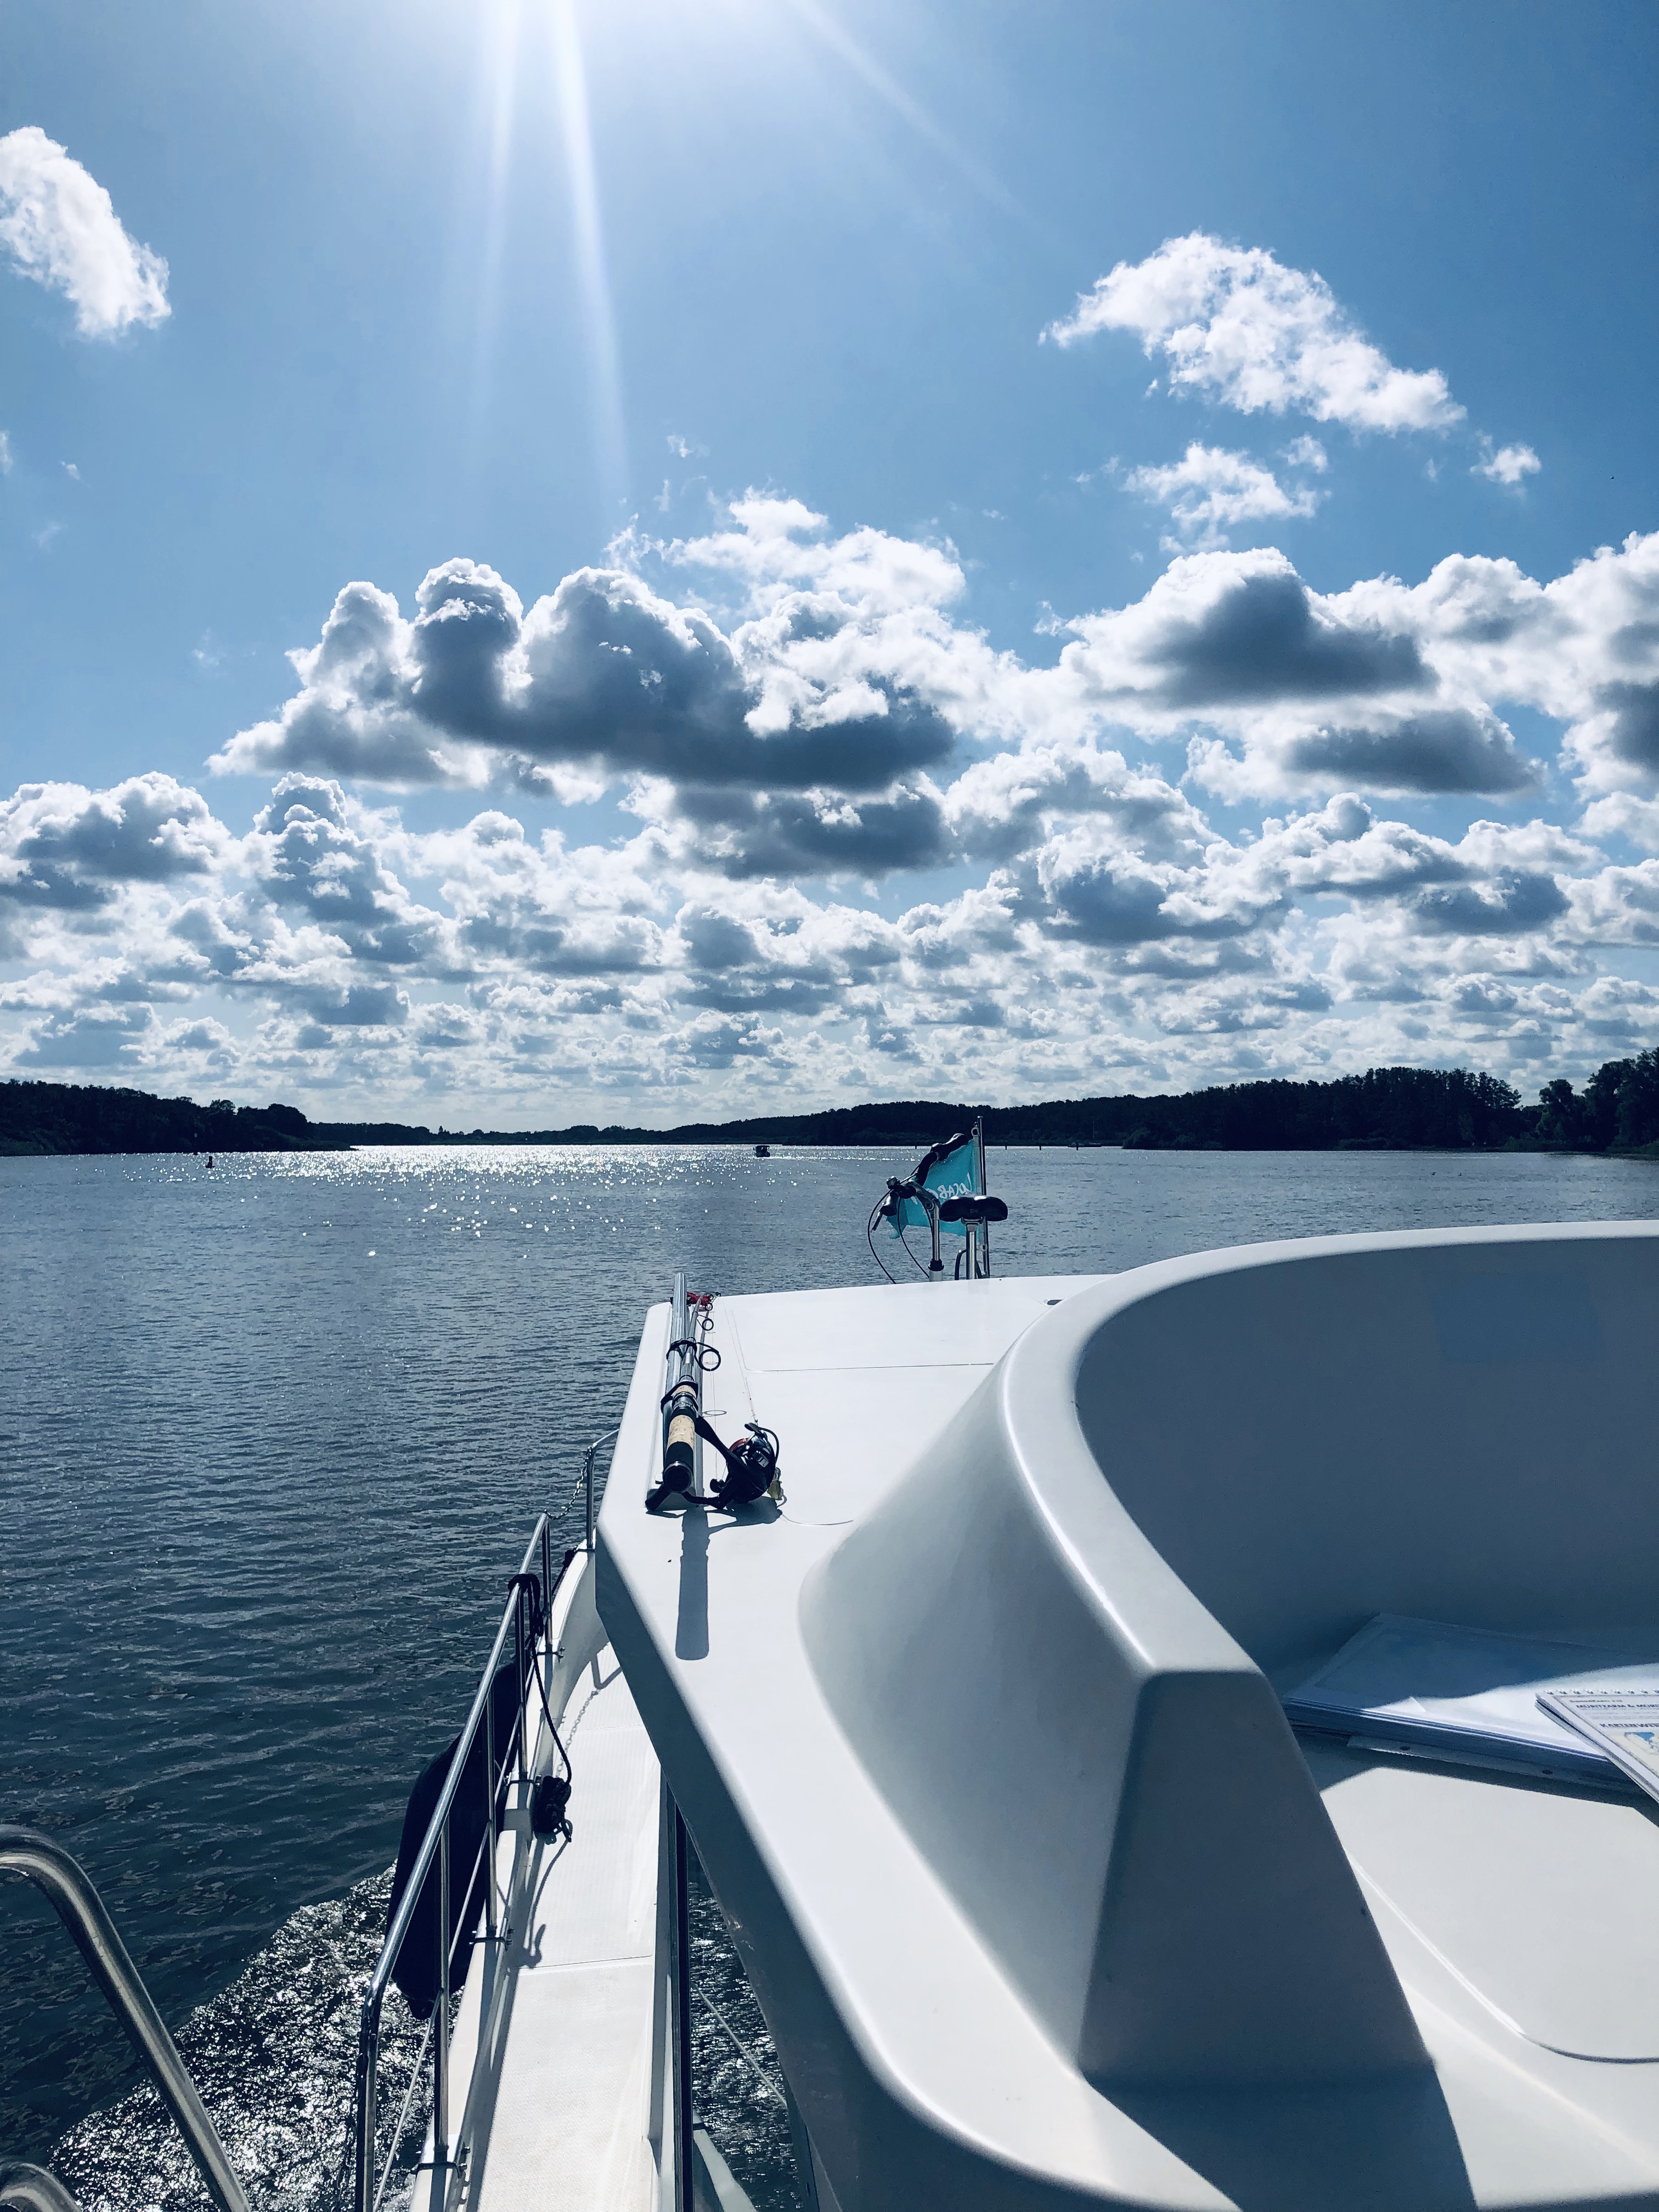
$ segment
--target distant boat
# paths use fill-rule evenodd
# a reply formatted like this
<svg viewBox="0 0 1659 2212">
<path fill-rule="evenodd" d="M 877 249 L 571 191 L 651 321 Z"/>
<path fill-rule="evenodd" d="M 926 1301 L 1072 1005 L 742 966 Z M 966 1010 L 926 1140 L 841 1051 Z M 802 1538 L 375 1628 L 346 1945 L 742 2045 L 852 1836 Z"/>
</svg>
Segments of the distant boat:
<svg viewBox="0 0 1659 2212">
<path fill-rule="evenodd" d="M 762 1142 L 754 1146 L 754 1153 L 756 1158 L 765 1158 L 770 1157 L 770 1148 L 769 1144 Z"/>
</svg>

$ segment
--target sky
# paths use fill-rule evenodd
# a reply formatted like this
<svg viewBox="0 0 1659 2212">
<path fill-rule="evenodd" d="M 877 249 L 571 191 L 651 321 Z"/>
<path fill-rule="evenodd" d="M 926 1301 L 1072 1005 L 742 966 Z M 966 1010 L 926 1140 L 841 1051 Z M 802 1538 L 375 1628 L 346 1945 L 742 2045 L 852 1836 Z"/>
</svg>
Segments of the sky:
<svg viewBox="0 0 1659 2212">
<path fill-rule="evenodd" d="M 898 1097 L 1030 1100 L 1407 1066 L 1480 1067 L 1534 1091 L 1659 1042 L 1658 12 L 1620 5 L 990 4 L 982 0 L 396 0 L 12 2 L 0 99 L 0 1060 L 8 1074 L 495 1128 L 675 1121 Z"/>
</svg>

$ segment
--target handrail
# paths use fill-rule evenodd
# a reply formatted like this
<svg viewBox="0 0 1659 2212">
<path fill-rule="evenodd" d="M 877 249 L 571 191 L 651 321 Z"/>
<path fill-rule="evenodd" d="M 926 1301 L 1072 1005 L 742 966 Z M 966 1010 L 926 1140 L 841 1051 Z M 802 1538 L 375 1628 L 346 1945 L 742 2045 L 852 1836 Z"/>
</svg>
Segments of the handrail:
<svg viewBox="0 0 1659 2212">
<path fill-rule="evenodd" d="M 54 1840 L 27 1827 L 0 1824 L 0 1870 L 21 1873 L 36 1883 L 51 1901 L 159 2089 L 219 2212 L 249 2212 L 248 2199 L 182 2060 L 96 1890 L 79 1863 Z"/>
<path fill-rule="evenodd" d="M 491 1691 L 509 1633 L 514 1635 L 519 1711 L 513 1736 L 502 1752 L 502 1769 L 516 1747 L 520 1779 L 526 1775 L 528 1756 L 523 1583 L 516 1579 L 440 1795 L 362 2002 L 356 2096 L 356 2212 L 374 2212 L 379 2198 L 375 2166 L 379 2029 L 385 1994 L 435 1858 L 440 1865 L 440 1984 L 433 2025 L 434 2167 L 443 2170 L 449 2164 L 447 2126 L 452 1893 L 447 1825 L 481 1723 L 486 1732 L 485 1782 L 489 1814 L 479 1856 L 488 1855 L 487 1900 L 489 1934 L 495 1935 L 495 1853 L 497 1796 Z M 544 1513 L 538 1521 L 520 1569 L 520 1577 L 535 1575 L 538 1559 L 543 1621 L 548 1618 L 556 1583 L 551 1573 L 550 1517 Z M 470 1894 L 477 1862 L 458 1893 L 463 1900 Z M 532 1649 L 527 1663 L 537 1664 Z"/>
<path fill-rule="evenodd" d="M 75 2198 L 52 2172 L 25 2161 L 3 2161 L 0 2163 L 0 2206 L 25 2207 L 25 2212 L 82 2212 Z"/>
<path fill-rule="evenodd" d="M 594 1549 L 595 1520 L 593 1493 L 594 1462 L 598 1452 L 608 1443 L 613 1442 L 620 1434 L 620 1424 L 608 1430 L 589 1443 L 584 1455 L 581 1477 L 585 1493 L 586 1549 L 591 1555 Z"/>
</svg>

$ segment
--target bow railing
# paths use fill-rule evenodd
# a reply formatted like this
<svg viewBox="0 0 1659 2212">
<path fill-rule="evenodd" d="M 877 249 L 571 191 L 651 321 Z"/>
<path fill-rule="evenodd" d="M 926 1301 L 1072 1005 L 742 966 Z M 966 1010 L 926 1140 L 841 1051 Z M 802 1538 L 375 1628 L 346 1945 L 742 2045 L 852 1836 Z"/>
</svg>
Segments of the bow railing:
<svg viewBox="0 0 1659 2212">
<path fill-rule="evenodd" d="M 382 2168 L 377 2156 L 379 2058 L 383 2004 L 430 1874 L 437 1868 L 437 1996 L 429 2029 L 432 2063 L 434 2207 L 445 2203 L 451 2164 L 448 2135 L 452 1952 L 460 1931 L 453 1926 L 453 1900 L 470 1899 L 483 1864 L 486 1942 L 500 1940 L 495 1871 L 502 1787 L 510 1771 L 522 1785 L 527 1781 L 531 1738 L 527 1723 L 532 1672 L 540 1662 L 535 1644 L 538 1626 L 549 1620 L 554 1592 L 577 1553 L 567 1553 L 557 1578 L 552 1573 L 550 1517 L 544 1513 L 535 1526 L 437 1801 L 363 2000 L 356 2067 L 354 2212 L 377 2212 L 396 2158 L 416 2084 L 413 2080 Z M 471 1753 L 482 1732 L 484 1741 L 485 1829 L 477 1853 L 457 1893 L 451 1860 L 450 1825 Z M 509 1738 L 497 1765 L 492 1690 L 510 1638 L 514 1645 L 517 1695 Z M 424 2060 L 424 2045 L 416 2068 L 416 2081 Z M 554 1655 L 544 1654 L 550 1673 Z"/>
</svg>

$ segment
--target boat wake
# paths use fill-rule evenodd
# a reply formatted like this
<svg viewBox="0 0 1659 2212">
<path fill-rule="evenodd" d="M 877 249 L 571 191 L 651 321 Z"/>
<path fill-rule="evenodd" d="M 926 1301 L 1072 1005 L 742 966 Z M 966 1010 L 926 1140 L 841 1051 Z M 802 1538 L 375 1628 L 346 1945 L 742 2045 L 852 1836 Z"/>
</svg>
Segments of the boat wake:
<svg viewBox="0 0 1659 2212">
<path fill-rule="evenodd" d="M 225 1990 L 188 2016 L 174 2039 L 256 2212 L 347 2212 L 351 2202 L 352 2116 L 361 2002 L 385 1940 L 391 1869 L 337 1899 L 303 1908 L 285 1923 Z M 694 2066 L 697 2112 L 759 2212 L 791 2212 L 799 2202 L 781 2069 L 718 1906 L 694 1863 L 691 1914 L 695 1986 Z M 46 2160 L 88 2212 L 205 2212 L 210 2203 L 182 2140 L 155 2089 L 147 2083 L 66 2130 Z M 393 1985 L 385 1998 L 380 2061 L 380 2167 L 384 2166 L 406 2094 L 414 2089 L 380 2212 L 407 2212 L 431 2105 L 425 2031 Z"/>
<path fill-rule="evenodd" d="M 351 2124 L 361 2002 L 384 1939 L 391 1869 L 337 1899 L 301 1909 L 222 1993 L 191 2014 L 175 2034 L 179 2051 L 257 2212 L 344 2212 L 351 2193 Z M 147 2084 L 66 2131 L 48 2160 L 88 2212 L 150 2212 L 210 2204 L 186 2149 L 155 2089 Z M 380 2071 L 383 2160 L 422 2048 L 423 2031 L 394 1988 L 388 1991 L 383 2017 Z M 388 2182 L 381 2212 L 399 2212 L 407 2203 L 430 2105 L 429 2072 L 416 2089 L 398 2163 Z"/>
</svg>

